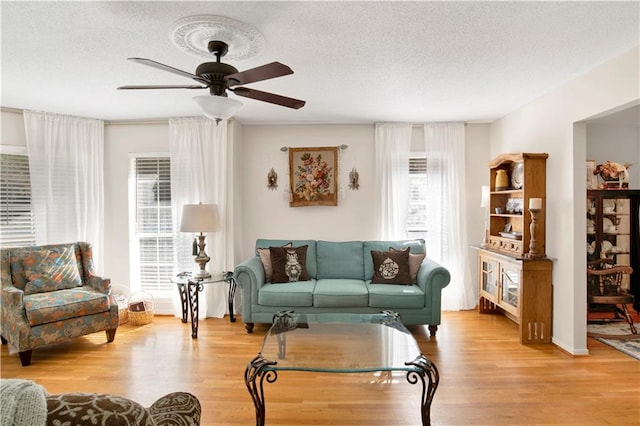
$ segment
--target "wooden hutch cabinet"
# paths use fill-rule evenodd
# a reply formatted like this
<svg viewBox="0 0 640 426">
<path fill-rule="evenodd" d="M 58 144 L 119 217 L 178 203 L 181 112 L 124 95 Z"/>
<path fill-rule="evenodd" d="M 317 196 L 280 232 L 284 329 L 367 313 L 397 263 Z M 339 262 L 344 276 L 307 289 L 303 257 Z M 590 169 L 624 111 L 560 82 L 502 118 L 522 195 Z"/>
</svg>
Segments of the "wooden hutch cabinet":
<svg viewBox="0 0 640 426">
<path fill-rule="evenodd" d="M 518 324 L 521 344 L 551 343 L 552 317 L 552 261 L 545 256 L 528 257 L 531 240 L 531 217 L 528 209 L 530 198 L 542 199 L 542 207 L 536 218 L 535 241 L 540 253 L 545 253 L 545 233 L 546 161 L 548 154 L 521 153 L 500 155 L 489 164 L 490 173 L 488 233 L 485 244 L 478 248 L 479 313 L 502 313 Z"/>
</svg>

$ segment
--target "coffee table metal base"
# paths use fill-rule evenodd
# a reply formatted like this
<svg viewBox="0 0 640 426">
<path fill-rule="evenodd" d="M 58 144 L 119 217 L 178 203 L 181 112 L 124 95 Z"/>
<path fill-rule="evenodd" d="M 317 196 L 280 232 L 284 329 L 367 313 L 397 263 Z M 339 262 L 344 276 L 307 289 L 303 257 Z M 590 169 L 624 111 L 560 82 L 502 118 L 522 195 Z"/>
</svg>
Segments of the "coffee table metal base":
<svg viewBox="0 0 640 426">
<path fill-rule="evenodd" d="M 264 382 L 273 383 L 277 380 L 278 376 L 276 369 L 277 362 L 265 359 L 260 353 L 255 358 L 250 361 L 245 371 L 245 383 L 254 403 L 256 414 L 256 426 L 264 426 L 266 419 L 266 405 L 264 393 Z M 423 426 L 430 426 L 430 410 L 431 404 L 439 383 L 439 373 L 434 363 L 425 356 L 421 354 L 415 360 L 405 363 L 405 365 L 415 367 L 417 371 L 408 371 L 406 375 L 407 381 L 411 384 L 416 384 L 420 382 L 422 386 L 421 409 L 421 418 Z"/>
</svg>

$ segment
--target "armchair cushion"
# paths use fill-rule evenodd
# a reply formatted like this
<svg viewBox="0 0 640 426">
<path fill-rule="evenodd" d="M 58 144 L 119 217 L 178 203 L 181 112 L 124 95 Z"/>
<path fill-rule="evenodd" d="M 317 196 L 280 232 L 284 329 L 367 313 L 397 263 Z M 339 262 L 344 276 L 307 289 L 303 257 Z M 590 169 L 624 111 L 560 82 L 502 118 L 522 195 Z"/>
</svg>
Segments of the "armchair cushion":
<svg viewBox="0 0 640 426">
<path fill-rule="evenodd" d="M 32 326 L 54 322 L 82 316 L 90 315 L 109 311 L 110 307 L 110 301 L 107 295 L 86 288 L 84 289 L 68 289 L 28 295 L 23 296 L 24 306 L 29 324 Z"/>
<path fill-rule="evenodd" d="M 30 294 L 72 288 L 82 286 L 82 282 L 75 254 L 75 244 L 44 247 L 38 250 L 32 250 L 28 255 L 23 258 L 22 263 L 27 282 L 24 288 L 25 294 Z"/>
</svg>

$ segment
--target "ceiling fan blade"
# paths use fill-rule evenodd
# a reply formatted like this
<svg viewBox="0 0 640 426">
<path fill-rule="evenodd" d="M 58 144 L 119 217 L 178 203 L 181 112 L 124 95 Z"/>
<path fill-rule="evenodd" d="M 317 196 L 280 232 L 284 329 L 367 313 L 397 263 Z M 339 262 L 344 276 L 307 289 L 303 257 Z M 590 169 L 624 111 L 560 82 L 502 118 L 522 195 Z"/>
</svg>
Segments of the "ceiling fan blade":
<svg viewBox="0 0 640 426">
<path fill-rule="evenodd" d="M 288 66 L 278 62 L 274 62 L 269 64 L 225 76 L 228 86 L 243 85 L 255 82 L 292 74 L 294 73 Z"/>
<path fill-rule="evenodd" d="M 188 85 L 127 85 L 125 86 L 121 86 L 116 89 L 121 90 L 128 90 L 149 89 L 206 89 L 206 86 Z"/>
<path fill-rule="evenodd" d="M 229 89 L 237 95 L 278 105 L 294 109 L 300 109 L 305 105 L 305 101 L 287 97 L 271 93 L 248 88 L 242 87 L 233 89 Z"/>
<path fill-rule="evenodd" d="M 209 83 L 197 75 L 181 70 L 159 62 L 144 58 L 131 57 L 127 60 L 129 60 L 145 65 L 158 69 L 170 72 L 175 74 L 194 79 L 197 81 L 203 82 L 205 84 Z"/>
</svg>

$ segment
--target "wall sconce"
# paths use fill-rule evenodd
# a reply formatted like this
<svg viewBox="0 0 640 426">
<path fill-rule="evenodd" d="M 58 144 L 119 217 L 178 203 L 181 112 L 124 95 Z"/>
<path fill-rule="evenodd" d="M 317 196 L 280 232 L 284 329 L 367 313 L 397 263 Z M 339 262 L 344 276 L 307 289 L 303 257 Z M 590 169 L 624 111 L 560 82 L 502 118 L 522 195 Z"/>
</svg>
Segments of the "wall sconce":
<svg viewBox="0 0 640 426">
<path fill-rule="evenodd" d="M 278 176 L 277 173 L 273 170 L 275 169 L 271 168 L 267 176 L 267 188 L 270 190 L 274 190 L 278 188 L 277 181 Z"/>
<path fill-rule="evenodd" d="M 349 174 L 349 183 L 348 187 L 353 190 L 358 190 L 359 188 L 359 174 L 355 168 L 356 167 L 354 167 Z"/>
</svg>

